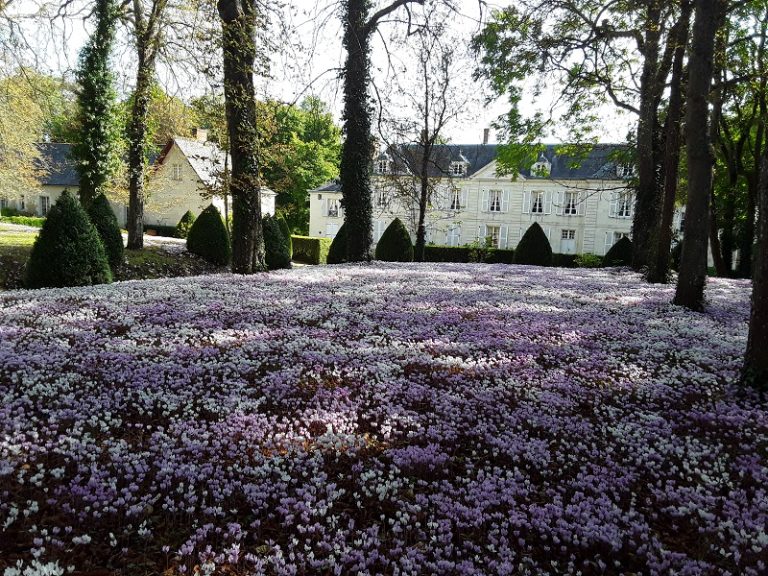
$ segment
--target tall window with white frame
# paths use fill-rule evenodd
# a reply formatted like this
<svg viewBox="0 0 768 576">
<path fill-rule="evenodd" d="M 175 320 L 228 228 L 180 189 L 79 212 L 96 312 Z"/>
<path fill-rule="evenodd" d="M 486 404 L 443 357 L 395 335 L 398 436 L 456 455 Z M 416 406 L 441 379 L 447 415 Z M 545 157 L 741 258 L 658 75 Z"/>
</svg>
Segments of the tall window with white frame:
<svg viewBox="0 0 768 576">
<path fill-rule="evenodd" d="M 631 217 L 631 193 L 627 191 L 619 192 L 617 211 L 617 216 L 621 218 L 627 218 Z"/>
<path fill-rule="evenodd" d="M 375 173 L 380 175 L 388 173 L 389 164 L 389 160 L 385 158 L 381 158 L 376 161 L 375 169 Z"/>
<path fill-rule="evenodd" d="M 24 194 L 20 195 L 19 206 L 20 211 L 26 211 L 26 199 Z"/>
<path fill-rule="evenodd" d="M 500 225 L 487 225 L 486 228 L 485 243 L 487 248 L 499 248 L 500 232 Z"/>
<path fill-rule="evenodd" d="M 573 191 L 565 191 L 564 215 L 576 215 L 578 212 L 578 193 Z"/>
<path fill-rule="evenodd" d="M 531 213 L 536 213 L 540 214 L 544 212 L 544 191 L 533 191 L 531 194 Z"/>
<path fill-rule="evenodd" d="M 489 190 L 489 211 L 494 212 L 501 212 L 502 208 L 502 190 Z"/>
<path fill-rule="evenodd" d="M 328 217 L 337 218 L 339 217 L 339 199 L 328 199 L 328 208 L 327 215 Z"/>
<path fill-rule="evenodd" d="M 378 192 L 377 197 L 377 206 L 380 207 L 384 207 L 386 206 L 387 200 L 386 193 L 384 189 L 380 189 Z"/>
<path fill-rule="evenodd" d="M 461 191 L 458 189 L 453 189 L 451 194 L 451 210 L 459 210 L 462 208 L 461 201 Z"/>
<path fill-rule="evenodd" d="M 42 216 L 47 216 L 48 212 L 50 208 L 50 198 L 47 196 L 40 196 L 40 210 Z"/>
<path fill-rule="evenodd" d="M 182 179 L 182 168 L 181 164 L 173 164 L 172 167 L 172 176 L 173 180 L 177 181 L 181 181 Z"/>
</svg>

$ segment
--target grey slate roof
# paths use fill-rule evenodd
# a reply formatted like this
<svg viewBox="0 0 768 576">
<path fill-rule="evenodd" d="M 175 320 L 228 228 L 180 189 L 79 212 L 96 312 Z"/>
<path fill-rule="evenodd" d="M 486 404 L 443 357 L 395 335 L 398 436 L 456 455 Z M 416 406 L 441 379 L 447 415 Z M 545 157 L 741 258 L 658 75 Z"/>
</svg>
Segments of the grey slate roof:
<svg viewBox="0 0 768 576">
<path fill-rule="evenodd" d="M 616 172 L 617 160 L 612 156 L 627 147 L 621 145 L 609 144 L 600 144 L 592 147 L 587 153 L 574 156 L 557 153 L 560 145 L 546 145 L 543 152 L 539 154 L 539 158 L 544 157 L 551 165 L 549 179 L 562 180 L 618 179 Z M 428 170 L 430 177 L 449 177 L 451 162 L 463 162 L 467 167 L 464 177 L 470 177 L 495 160 L 499 147 L 495 144 L 451 144 L 436 146 Z M 418 175 L 421 170 L 422 150 L 420 146 L 411 144 L 391 147 L 387 154 L 393 161 L 392 174 L 409 174 Z M 530 167 L 521 170 L 521 175 L 528 179 L 543 178 L 531 172 Z"/>
<path fill-rule="evenodd" d="M 37 146 L 40 153 L 39 157 L 35 159 L 35 167 L 41 171 L 40 178 L 41 185 L 59 186 L 79 188 L 79 176 L 75 168 L 75 163 L 71 156 L 72 144 L 64 143 L 38 143 Z"/>
</svg>

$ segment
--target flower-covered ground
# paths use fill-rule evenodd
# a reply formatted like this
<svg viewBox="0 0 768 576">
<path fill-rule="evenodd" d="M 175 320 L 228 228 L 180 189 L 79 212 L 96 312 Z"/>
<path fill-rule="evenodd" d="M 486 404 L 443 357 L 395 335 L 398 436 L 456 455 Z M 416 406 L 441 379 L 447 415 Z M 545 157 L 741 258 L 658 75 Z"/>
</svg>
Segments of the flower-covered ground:
<svg viewBox="0 0 768 576">
<path fill-rule="evenodd" d="M 767 402 L 734 386 L 746 341 L 749 283 L 713 279 L 707 287 L 708 311 L 699 315 L 671 305 L 672 287 L 648 286 L 629 272 L 531 268 L 500 265 L 378 265 L 318 267 L 250 277 L 228 275 L 119 283 L 105 287 L 0 293 L 0 573 L 101 574 L 519 574 L 768 574 L 768 435 Z"/>
</svg>

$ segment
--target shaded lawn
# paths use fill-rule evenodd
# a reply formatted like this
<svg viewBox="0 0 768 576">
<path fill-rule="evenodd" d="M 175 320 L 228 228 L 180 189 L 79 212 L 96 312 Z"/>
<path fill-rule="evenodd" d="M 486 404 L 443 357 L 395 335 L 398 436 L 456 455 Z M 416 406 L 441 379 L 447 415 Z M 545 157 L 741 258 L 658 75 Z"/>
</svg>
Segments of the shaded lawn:
<svg viewBox="0 0 768 576">
<path fill-rule="evenodd" d="M 190 276 L 220 272 L 226 269 L 212 265 L 182 249 L 171 252 L 158 246 L 149 246 L 141 250 L 125 250 L 125 264 L 115 274 L 115 281 L 145 279 L 152 279 L 183 276 Z M 0 226 L 0 290 L 9 290 L 23 287 L 23 278 L 25 266 L 31 252 L 34 241 L 37 236 L 37 231 L 21 231 Z"/>
</svg>

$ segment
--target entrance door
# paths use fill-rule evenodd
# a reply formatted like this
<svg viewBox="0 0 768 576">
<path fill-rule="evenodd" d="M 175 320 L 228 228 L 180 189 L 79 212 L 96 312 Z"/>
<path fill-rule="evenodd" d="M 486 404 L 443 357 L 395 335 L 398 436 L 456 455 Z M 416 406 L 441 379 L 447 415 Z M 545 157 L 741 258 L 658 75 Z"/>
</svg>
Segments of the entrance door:
<svg viewBox="0 0 768 576">
<path fill-rule="evenodd" d="M 575 230 L 562 230 L 561 238 L 560 253 L 565 254 L 576 254 Z"/>
</svg>

